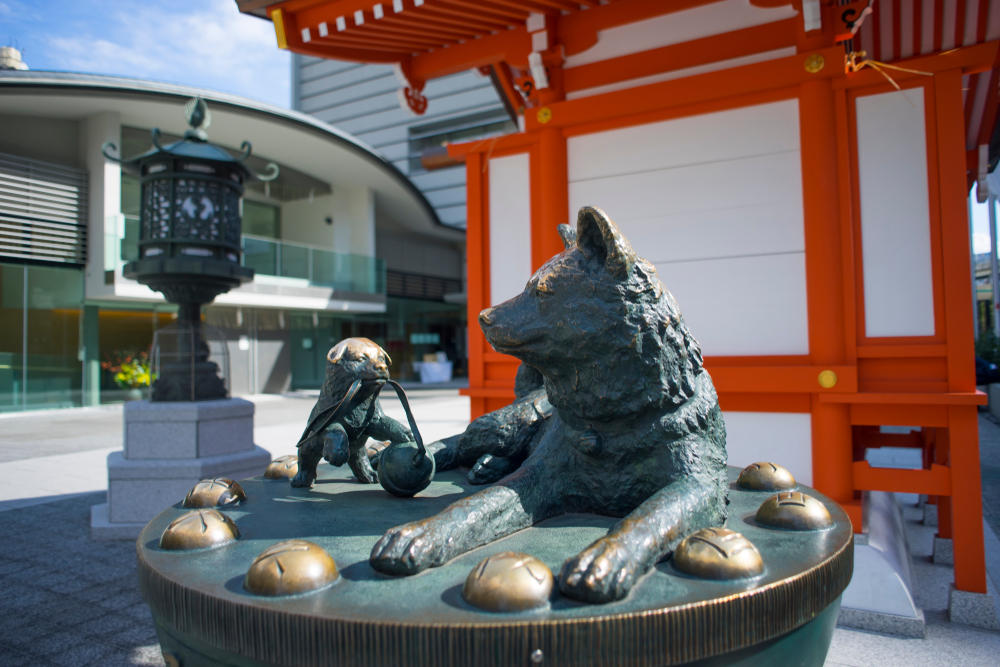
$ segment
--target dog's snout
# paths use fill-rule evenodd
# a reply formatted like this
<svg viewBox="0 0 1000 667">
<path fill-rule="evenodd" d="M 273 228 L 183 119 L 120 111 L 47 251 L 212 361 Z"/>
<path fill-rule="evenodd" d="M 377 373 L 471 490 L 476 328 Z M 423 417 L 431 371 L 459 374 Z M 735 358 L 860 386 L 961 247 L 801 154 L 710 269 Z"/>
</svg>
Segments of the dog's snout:
<svg viewBox="0 0 1000 667">
<path fill-rule="evenodd" d="M 482 311 L 479 316 L 479 321 L 482 326 L 488 327 L 493 325 L 495 321 L 492 308 L 489 308 Z"/>
</svg>

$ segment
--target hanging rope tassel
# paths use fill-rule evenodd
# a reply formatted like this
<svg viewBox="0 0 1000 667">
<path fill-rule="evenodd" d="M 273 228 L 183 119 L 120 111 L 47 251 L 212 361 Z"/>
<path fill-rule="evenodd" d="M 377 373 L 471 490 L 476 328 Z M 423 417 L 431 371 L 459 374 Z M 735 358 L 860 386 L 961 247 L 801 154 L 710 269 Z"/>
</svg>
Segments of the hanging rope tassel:
<svg viewBox="0 0 1000 667">
<path fill-rule="evenodd" d="M 858 63 L 858 58 L 866 58 L 867 54 L 865 51 L 853 51 L 846 55 L 846 71 L 850 73 L 854 73 L 858 72 L 864 68 L 869 67 L 880 73 L 883 77 L 893 85 L 896 90 L 901 92 L 914 109 L 915 106 L 895 80 L 882 69 L 887 68 L 904 72 L 927 76 L 933 76 L 934 73 L 915 70 L 901 67 L 869 59 L 862 60 Z"/>
</svg>

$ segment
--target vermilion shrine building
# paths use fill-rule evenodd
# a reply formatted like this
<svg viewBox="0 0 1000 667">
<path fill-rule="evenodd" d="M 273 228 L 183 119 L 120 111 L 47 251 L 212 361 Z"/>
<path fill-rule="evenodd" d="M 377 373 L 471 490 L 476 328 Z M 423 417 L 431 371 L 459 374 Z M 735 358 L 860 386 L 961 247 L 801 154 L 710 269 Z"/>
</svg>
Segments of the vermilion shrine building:
<svg viewBox="0 0 1000 667">
<path fill-rule="evenodd" d="M 975 388 L 968 193 L 1000 155 L 994 136 L 998 108 L 1000 0 L 884 0 L 847 3 L 807 0 L 372 0 L 237 0 L 242 10 L 271 18 L 281 47 L 318 57 L 398 65 L 401 101 L 418 114 L 435 102 L 421 92 L 432 79 L 477 67 L 492 77 L 522 121 L 522 133 L 448 147 L 449 158 L 467 164 L 470 395 L 474 417 L 511 402 L 517 360 L 492 351 L 476 325 L 479 312 L 520 292 L 533 271 L 563 247 L 555 229 L 586 203 L 603 208 L 675 295 L 702 346 L 725 413 L 732 464 L 772 459 L 845 506 L 860 532 L 863 490 L 922 493 L 938 498 L 941 537 L 954 538 L 955 579 L 958 590 L 986 593 L 976 405 L 986 400 Z M 864 458 L 866 447 L 919 447 L 923 470 L 871 468 Z"/>
</svg>

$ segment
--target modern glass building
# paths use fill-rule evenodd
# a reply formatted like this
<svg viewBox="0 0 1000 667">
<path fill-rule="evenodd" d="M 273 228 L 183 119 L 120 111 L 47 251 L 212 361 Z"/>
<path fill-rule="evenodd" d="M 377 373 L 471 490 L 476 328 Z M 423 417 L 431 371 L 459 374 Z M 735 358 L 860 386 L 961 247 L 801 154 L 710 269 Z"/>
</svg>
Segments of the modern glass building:
<svg viewBox="0 0 1000 667">
<path fill-rule="evenodd" d="M 140 183 L 101 155 L 101 144 L 111 140 L 126 159 L 150 148 L 150 129 L 159 127 L 167 142 L 183 133 L 183 103 L 198 94 L 208 101 L 213 117 L 211 140 L 235 151 L 245 137 L 255 145 L 248 166 L 261 173 L 272 160 L 281 167 L 278 180 L 249 187 L 244 200 L 244 263 L 257 271 L 254 281 L 225 295 L 204 310 L 207 323 L 224 331 L 229 349 L 230 389 L 234 395 L 318 388 L 324 372 L 326 350 L 344 336 L 366 336 L 383 346 L 393 358 L 393 377 L 415 379 L 415 365 L 428 354 L 445 353 L 460 377 L 465 372 L 464 231 L 443 223 L 426 197 L 386 158 L 357 139 L 309 116 L 214 92 L 129 79 L 47 72 L 0 71 L 0 411 L 91 405 L 143 396 L 142 364 L 155 331 L 174 320 L 174 307 L 146 287 L 124 278 L 121 268 L 137 253 Z"/>
</svg>

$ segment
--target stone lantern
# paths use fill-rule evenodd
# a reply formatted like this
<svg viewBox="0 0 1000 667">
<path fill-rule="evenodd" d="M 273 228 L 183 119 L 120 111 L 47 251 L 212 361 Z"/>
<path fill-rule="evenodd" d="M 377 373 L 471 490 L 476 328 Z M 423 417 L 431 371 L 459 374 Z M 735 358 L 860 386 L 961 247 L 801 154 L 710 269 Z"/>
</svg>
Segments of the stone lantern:
<svg viewBox="0 0 1000 667">
<path fill-rule="evenodd" d="M 227 346 L 223 334 L 201 323 L 201 306 L 253 278 L 254 271 L 241 265 L 241 201 L 245 184 L 253 179 L 272 180 L 279 170 L 272 162 L 267 175 L 256 175 L 242 163 L 251 154 L 251 143 L 244 141 L 239 157 L 208 141 L 209 110 L 201 97 L 188 101 L 184 114 L 191 127 L 179 141 L 162 146 L 158 129 L 151 130 L 154 149 L 124 162 L 108 154 L 109 142 L 102 148 L 105 156 L 141 178 L 141 209 L 138 259 L 125 265 L 123 275 L 160 292 L 179 307 L 177 322 L 156 332 L 151 355 L 154 380 L 150 400 L 129 402 L 124 409 L 124 450 L 108 455 L 108 503 L 92 507 L 91 536 L 97 539 L 135 538 L 147 521 L 168 506 L 183 499 L 188 490 L 201 480 L 240 479 L 261 474 L 272 459 L 267 451 L 253 445 L 253 402 L 230 397 L 217 360 L 227 374 Z M 219 352 L 210 360 L 210 341 Z"/>
<path fill-rule="evenodd" d="M 121 162 L 123 168 L 141 178 L 139 259 L 125 265 L 123 275 L 162 293 L 168 301 L 179 305 L 178 323 L 158 332 L 153 347 L 153 370 L 156 376 L 151 395 L 152 402 L 217 400 L 228 397 L 227 385 L 219 375 L 219 365 L 209 360 L 209 349 L 201 319 L 201 305 L 211 303 L 217 296 L 253 279 L 254 271 L 241 265 L 241 203 L 245 184 L 253 179 L 270 180 L 277 176 L 278 168 L 272 163 L 267 176 L 256 175 L 242 163 L 253 150 L 249 141 L 242 142 L 243 154 L 235 158 L 222 147 L 209 143 L 205 129 L 211 122 L 206 101 L 197 96 L 185 105 L 185 117 L 191 127 L 179 141 L 161 146 L 159 128 L 152 129 L 153 150 L 123 162 L 106 153 L 114 144 L 104 144 L 104 157 Z"/>
</svg>

